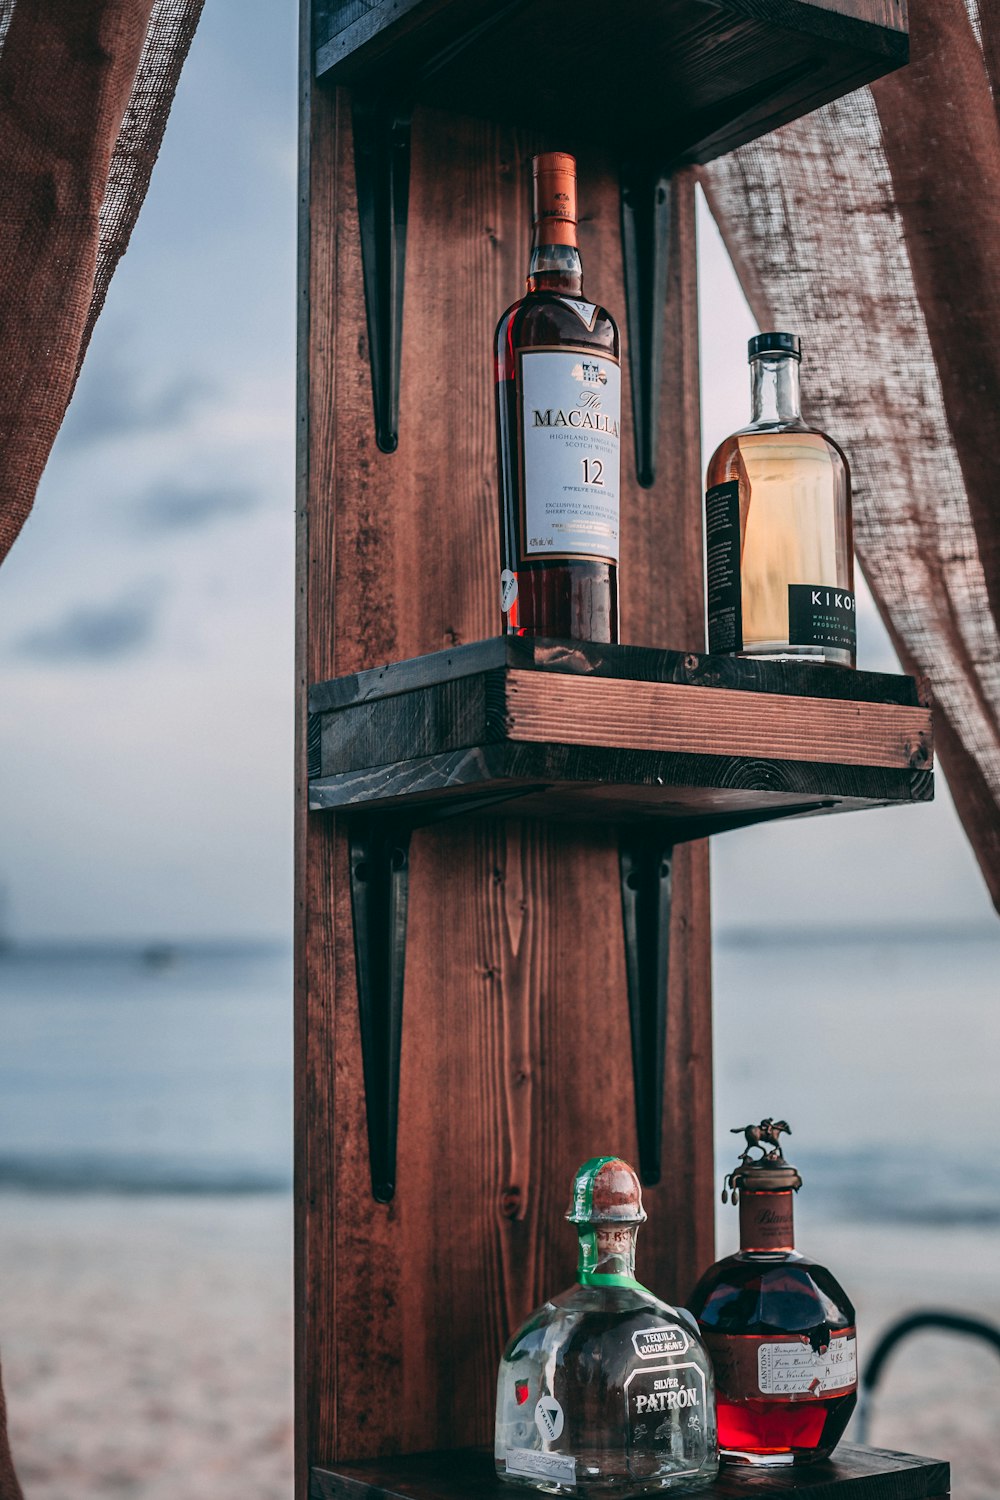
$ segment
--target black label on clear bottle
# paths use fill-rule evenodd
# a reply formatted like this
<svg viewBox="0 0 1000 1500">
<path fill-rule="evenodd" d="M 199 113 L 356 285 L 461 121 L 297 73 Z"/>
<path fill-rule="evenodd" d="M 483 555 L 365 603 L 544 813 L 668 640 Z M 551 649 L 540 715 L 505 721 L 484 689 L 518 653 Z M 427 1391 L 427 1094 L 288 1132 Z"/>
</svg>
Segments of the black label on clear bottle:
<svg viewBox="0 0 1000 1500">
<path fill-rule="evenodd" d="M 741 651 L 743 644 L 740 563 L 739 485 L 736 480 L 709 488 L 705 502 L 706 531 L 708 634 L 709 651 L 713 653 L 731 653 Z"/>
<path fill-rule="evenodd" d="M 789 641 L 792 646 L 822 647 L 854 652 L 856 647 L 856 618 L 855 597 L 852 591 L 823 585 L 789 584 L 788 589 Z"/>
</svg>

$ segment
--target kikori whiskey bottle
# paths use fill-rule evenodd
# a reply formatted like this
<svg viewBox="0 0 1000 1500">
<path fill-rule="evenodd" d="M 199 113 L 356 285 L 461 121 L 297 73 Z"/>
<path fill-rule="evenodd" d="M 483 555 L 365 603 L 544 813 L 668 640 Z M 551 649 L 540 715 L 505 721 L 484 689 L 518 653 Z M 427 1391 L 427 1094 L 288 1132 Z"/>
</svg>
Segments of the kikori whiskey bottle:
<svg viewBox="0 0 1000 1500">
<path fill-rule="evenodd" d="M 621 387 L 619 331 L 609 313 L 585 299 L 577 236 L 576 163 L 568 153 L 550 152 L 533 158 L 533 245 L 525 295 L 504 313 L 496 332 L 496 403 L 501 546 L 500 604 L 506 633 L 608 642 L 618 640 L 618 591 Z"/>
<path fill-rule="evenodd" d="M 740 1251 L 715 1264 L 701 1279 L 689 1300 L 714 1365 L 720 1454 L 724 1462 L 758 1465 L 802 1464 L 828 1457 L 843 1434 L 856 1402 L 857 1374 L 855 1310 L 842 1288 L 827 1269 L 794 1249 L 793 1194 L 802 1185 L 799 1173 L 782 1157 L 778 1138 L 788 1125 L 767 1118 L 758 1126 L 745 1127 L 748 1148 L 726 1183 L 740 1209 Z M 771 1150 L 761 1159 L 750 1159 L 750 1142 Z"/>
<path fill-rule="evenodd" d="M 639 1181 L 632 1168 L 618 1158 L 596 1158 L 584 1164 L 576 1175 L 569 1219 L 579 1231 L 578 1284 L 544 1304 L 512 1338 L 501 1361 L 498 1380 L 495 1458 L 500 1479 L 556 1493 L 591 1495 L 701 1489 L 713 1480 L 718 1469 L 711 1367 L 692 1317 L 659 1301 L 634 1278 L 635 1233 L 644 1218 Z"/>
<path fill-rule="evenodd" d="M 801 417 L 799 391 L 800 339 L 791 333 L 773 332 L 754 336 L 748 346 L 752 383 L 751 424 L 725 440 L 714 453 L 707 472 L 706 526 L 708 629 L 709 651 L 771 659 L 807 661 L 853 667 L 856 659 L 855 601 L 853 591 L 853 543 L 849 468 L 843 452 L 831 438 L 810 426 Z"/>
</svg>

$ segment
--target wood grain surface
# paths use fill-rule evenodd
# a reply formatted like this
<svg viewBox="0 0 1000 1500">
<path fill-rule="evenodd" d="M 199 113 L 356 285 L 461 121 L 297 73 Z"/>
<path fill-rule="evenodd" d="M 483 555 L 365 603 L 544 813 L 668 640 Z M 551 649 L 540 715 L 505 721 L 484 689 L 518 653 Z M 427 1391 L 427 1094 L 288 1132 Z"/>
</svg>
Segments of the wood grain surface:
<svg viewBox="0 0 1000 1500">
<path fill-rule="evenodd" d="M 399 451 L 386 457 L 374 443 L 347 97 L 317 89 L 306 100 L 303 164 L 300 404 L 296 1037 L 297 1496 L 306 1496 L 309 1467 L 336 1459 L 484 1441 L 491 1432 L 497 1361 L 507 1336 L 541 1298 L 573 1279 L 576 1237 L 563 1221 L 573 1170 L 590 1154 L 636 1151 L 615 827 L 509 821 L 451 822 L 413 835 L 396 1198 L 385 1206 L 370 1198 L 344 830 L 327 814 L 306 815 L 307 684 L 480 640 L 498 628 L 498 540 L 490 348 L 496 317 L 521 291 L 527 252 L 527 157 L 543 145 L 578 151 L 587 290 L 623 313 L 615 162 L 589 143 L 583 123 L 552 142 L 425 110 L 415 114 Z M 649 494 L 635 484 L 629 418 L 623 434 L 623 625 L 629 641 L 703 643 L 693 179 L 678 177 L 667 339 L 663 481 Z M 664 1184 L 650 1191 L 639 1256 L 645 1281 L 667 1297 L 684 1295 L 713 1252 L 708 846 L 690 844 L 676 856 Z"/>
<path fill-rule="evenodd" d="M 576 678 L 543 678 L 532 672 L 512 671 L 506 683 L 507 734 L 511 740 L 582 744 L 672 752 L 894 767 L 928 766 L 931 760 L 930 713 L 924 709 L 771 696 L 733 691 L 723 694 L 707 688 Z"/>
<path fill-rule="evenodd" d="M 779 813 L 834 813 L 933 801 L 933 773 L 920 770 L 626 750 L 608 750 L 598 747 L 508 743 L 481 746 L 312 780 L 309 803 L 314 810 L 390 811 L 415 827 L 461 813 L 529 817 L 552 821 L 636 821 L 648 816 L 668 818 L 680 825 L 673 830 L 677 842 L 771 819 Z"/>
<path fill-rule="evenodd" d="M 809 1500 L 947 1500 L 950 1476 L 948 1463 L 888 1451 L 842 1444 L 829 1462 L 803 1467 L 750 1471 L 744 1468 L 723 1469 L 717 1482 L 701 1493 L 709 1500 L 732 1500 L 748 1496 L 807 1496 Z M 491 1452 L 468 1450 L 417 1455 L 374 1463 L 338 1467 L 336 1472 L 315 1469 L 311 1480 L 314 1500 L 500 1500 L 511 1493 L 511 1487 L 496 1480 Z"/>
<path fill-rule="evenodd" d="M 323 713 L 458 680 L 505 667 L 582 676 L 605 677 L 817 698 L 929 706 L 927 682 L 899 674 L 876 673 L 801 662 L 782 662 L 732 656 L 712 655 L 691 649 L 662 649 L 650 646 L 597 644 L 511 636 L 494 636 L 488 639 L 312 684 L 309 694 L 310 712 Z M 700 643 L 704 628 L 699 620 L 694 629 Z"/>
<path fill-rule="evenodd" d="M 907 55 L 904 0 L 633 0 L 617 8 L 613 27 L 600 0 L 577 0 L 569 27 L 561 0 L 339 0 L 317 7 L 316 74 L 346 86 L 394 87 L 420 102 L 516 127 L 566 134 L 573 131 L 579 79 L 594 72 L 594 37 L 600 35 L 600 137 L 621 155 L 647 151 L 654 140 L 662 169 L 709 160 L 901 66 Z"/>
</svg>

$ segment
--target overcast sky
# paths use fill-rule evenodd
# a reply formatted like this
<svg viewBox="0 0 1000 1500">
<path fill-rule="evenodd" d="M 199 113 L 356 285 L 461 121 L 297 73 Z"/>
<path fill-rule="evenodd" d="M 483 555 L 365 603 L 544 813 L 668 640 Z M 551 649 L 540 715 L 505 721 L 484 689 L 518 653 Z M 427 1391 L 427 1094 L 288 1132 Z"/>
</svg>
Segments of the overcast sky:
<svg viewBox="0 0 1000 1500">
<path fill-rule="evenodd" d="M 294 5 L 210 0 L 181 81 L 158 166 L 130 248 L 118 271 L 32 517 L 0 574 L 0 884 L 7 896 L 7 924 L 14 937 L 288 936 L 291 920 L 295 114 Z M 991 908 L 943 788 L 934 808 L 821 819 L 717 839 L 713 867 L 716 916 L 722 926 L 891 923 L 932 917 L 947 922 L 986 922 Z M 705 452 L 748 416 L 745 340 L 754 326 L 710 221 L 702 214 Z M 894 671 L 895 660 L 870 603 L 860 613 L 862 666 Z M 921 908 L 913 910 L 913 871 L 920 868 Z"/>
</svg>

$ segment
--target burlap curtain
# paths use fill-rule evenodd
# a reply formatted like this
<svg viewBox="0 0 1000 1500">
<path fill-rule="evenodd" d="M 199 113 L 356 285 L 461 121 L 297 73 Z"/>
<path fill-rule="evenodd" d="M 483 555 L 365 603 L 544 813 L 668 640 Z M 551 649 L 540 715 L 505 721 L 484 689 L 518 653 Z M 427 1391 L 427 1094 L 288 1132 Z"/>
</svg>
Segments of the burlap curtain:
<svg viewBox="0 0 1000 1500">
<path fill-rule="evenodd" d="M 1000 79 L 1000 0 L 910 0 L 913 61 L 908 69 L 710 165 L 704 172 L 706 191 L 761 323 L 794 325 L 808 335 L 810 409 L 848 448 L 856 478 L 856 534 L 860 560 L 906 668 L 928 676 L 935 692 L 939 748 L 960 812 L 996 903 L 1000 905 L 1000 504 L 992 471 L 1000 441 L 1000 140 L 996 103 Z M 0 0 L 0 560 L 23 524 L 74 384 L 91 329 L 140 208 L 201 0 Z"/>
<path fill-rule="evenodd" d="M 116 264 L 126 247 L 148 184 L 182 65 L 204 0 L 0 0 L 0 481 L 0 561 L 12 545 L 32 505 L 40 477 L 66 409 L 86 346 Z"/>
<path fill-rule="evenodd" d="M 857 554 L 905 668 L 928 677 L 935 697 L 937 745 L 959 810 L 995 903 L 1000 908 L 1000 525 L 1000 133 L 996 111 L 1000 76 L 1000 0 L 910 0 L 911 62 L 907 69 L 709 165 L 702 173 L 706 192 L 755 314 L 763 326 L 792 327 L 808 338 L 808 414 L 842 441 L 853 464 Z M 914 910 L 919 911 L 920 872 L 914 872 Z"/>
<path fill-rule="evenodd" d="M 202 0 L 0 0 L 0 501 L 0 561 L 6 555 L 31 508 L 40 477 L 66 409 L 86 347 L 116 265 L 127 246 L 155 161 L 178 77 L 199 17 Z M 8 1446 L 6 1411 L 0 1385 L 0 1500 L 23 1500 Z"/>
</svg>

